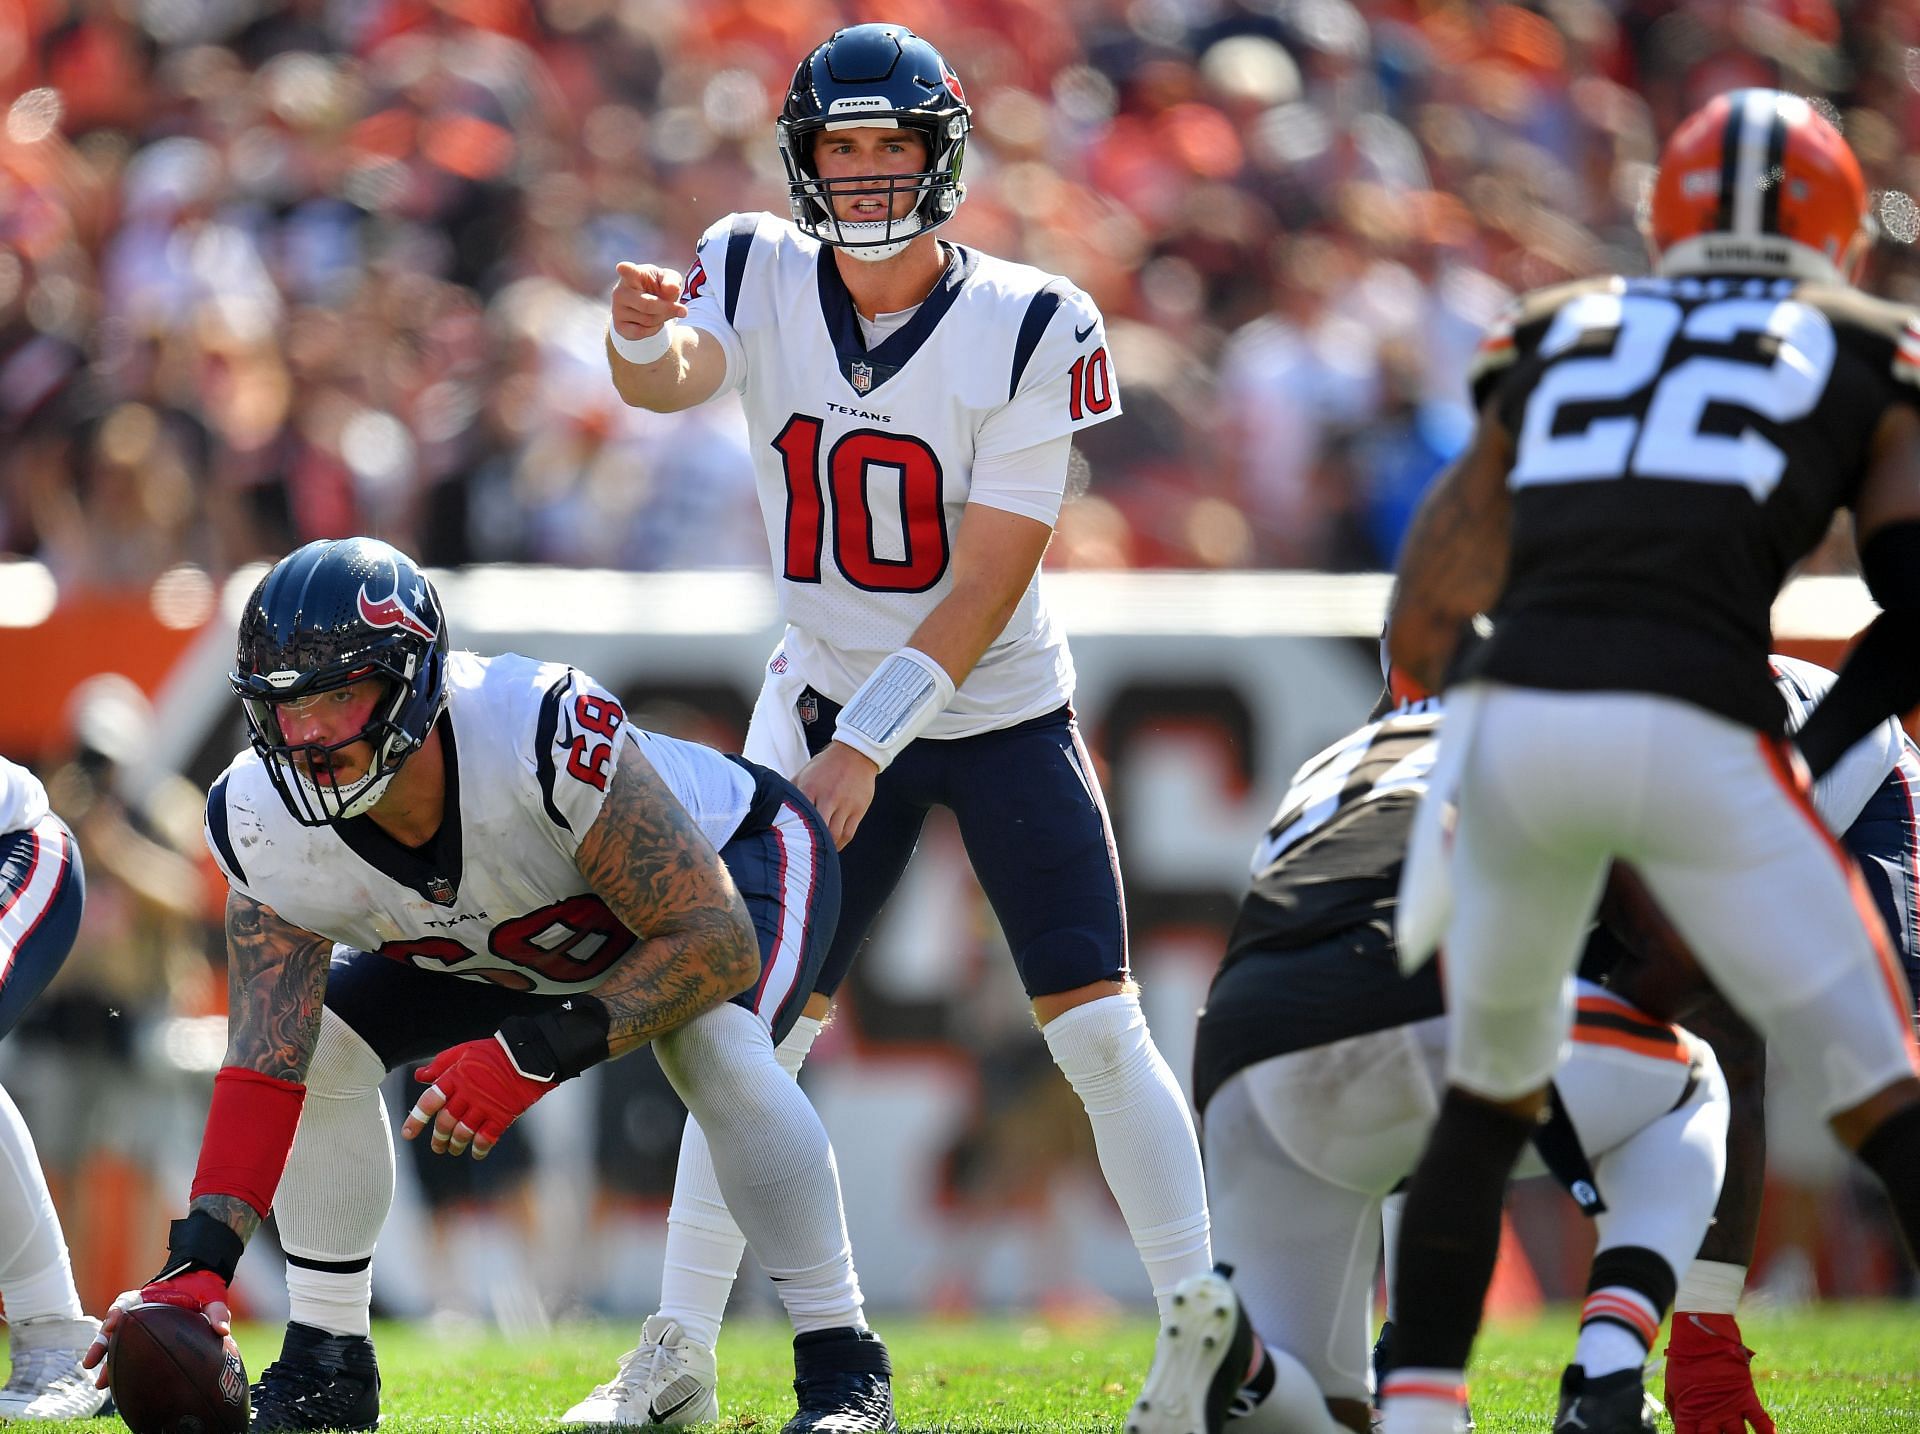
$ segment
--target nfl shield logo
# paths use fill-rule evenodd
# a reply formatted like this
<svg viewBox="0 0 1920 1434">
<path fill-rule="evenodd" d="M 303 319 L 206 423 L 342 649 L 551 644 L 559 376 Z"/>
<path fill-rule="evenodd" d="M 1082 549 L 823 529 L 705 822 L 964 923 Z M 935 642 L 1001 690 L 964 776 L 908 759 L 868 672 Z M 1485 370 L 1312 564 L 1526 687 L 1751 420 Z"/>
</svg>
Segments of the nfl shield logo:
<svg viewBox="0 0 1920 1434">
<path fill-rule="evenodd" d="M 817 698 L 810 692 L 802 695 L 796 703 L 797 712 L 803 724 L 811 725 L 818 721 L 819 713 Z"/>
<path fill-rule="evenodd" d="M 873 368 L 871 364 L 854 360 L 850 365 L 850 382 L 855 391 L 864 394 L 871 389 L 873 378 Z"/>
<path fill-rule="evenodd" d="M 455 890 L 452 883 L 445 876 L 435 875 L 427 882 L 427 894 L 434 902 L 443 906 L 451 906 L 455 900 Z"/>
</svg>

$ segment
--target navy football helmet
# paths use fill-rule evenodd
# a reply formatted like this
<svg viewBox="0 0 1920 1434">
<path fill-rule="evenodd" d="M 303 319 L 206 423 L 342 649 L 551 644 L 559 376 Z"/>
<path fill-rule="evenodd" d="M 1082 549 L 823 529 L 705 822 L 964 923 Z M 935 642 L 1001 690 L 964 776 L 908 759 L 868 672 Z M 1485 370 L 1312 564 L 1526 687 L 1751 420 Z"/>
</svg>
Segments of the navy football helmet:
<svg viewBox="0 0 1920 1434">
<path fill-rule="evenodd" d="M 254 588 L 240 622 L 236 666 L 229 679 L 245 710 L 251 741 L 289 812 L 305 826 L 319 826 L 363 814 L 378 801 L 402 763 L 421 747 L 447 703 L 446 671 L 450 642 L 439 597 L 413 560 L 382 541 L 357 538 L 310 543 L 277 563 Z M 384 688 L 362 730 L 329 746 L 289 742 L 278 719 L 281 706 L 371 677 L 381 679 Z M 332 774 L 330 755 L 360 740 L 373 747 L 366 774 L 342 786 Z"/>
<path fill-rule="evenodd" d="M 870 261 L 887 258 L 902 251 L 911 239 L 951 219 L 966 192 L 960 176 L 972 114 L 959 79 L 932 45 L 900 25 L 867 24 L 841 29 L 798 65 L 775 129 L 787 175 L 795 225 L 821 242 Z M 901 128 L 917 132 L 927 141 L 927 168 L 915 174 L 888 177 L 887 198 L 910 192 L 916 200 L 906 216 L 869 222 L 841 222 L 830 204 L 830 190 L 869 186 L 876 176 L 822 181 L 812 156 L 815 137 L 820 131 L 855 127 Z"/>
</svg>

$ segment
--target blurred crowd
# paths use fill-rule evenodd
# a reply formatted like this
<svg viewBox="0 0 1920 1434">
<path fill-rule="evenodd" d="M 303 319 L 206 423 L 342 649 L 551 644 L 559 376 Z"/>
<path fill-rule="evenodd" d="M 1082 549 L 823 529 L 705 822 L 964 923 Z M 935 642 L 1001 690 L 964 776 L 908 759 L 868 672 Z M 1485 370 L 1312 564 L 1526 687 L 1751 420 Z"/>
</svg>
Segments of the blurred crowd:
<svg viewBox="0 0 1920 1434">
<path fill-rule="evenodd" d="M 621 258 L 687 265 L 698 232 L 728 210 L 786 207 L 771 125 L 797 59 L 841 23 L 895 19 L 934 39 L 961 73 L 976 111 L 964 206 L 949 236 L 1071 275 L 1105 309 L 1130 421 L 1090 433 L 1052 562 L 1068 566 L 1377 568 L 1389 564 L 1416 496 L 1470 426 L 1463 376 L 1478 332 L 1510 292 L 1597 270 L 1644 266 L 1634 217 L 1665 127 L 1712 91 L 1762 82 L 1829 99 L 1868 172 L 1885 233 L 1872 278 L 1883 291 L 1920 299 L 1912 240 L 1920 222 L 1920 8 L 1882 0 L 925 0 L 0 0 L 0 551 L 39 557 L 65 589 L 140 587 L 182 562 L 220 573 L 315 537 L 373 531 L 437 564 L 525 561 L 647 569 L 760 563 L 765 553 L 738 413 L 730 403 L 664 419 L 622 408 L 603 371 L 604 295 Z"/>
</svg>

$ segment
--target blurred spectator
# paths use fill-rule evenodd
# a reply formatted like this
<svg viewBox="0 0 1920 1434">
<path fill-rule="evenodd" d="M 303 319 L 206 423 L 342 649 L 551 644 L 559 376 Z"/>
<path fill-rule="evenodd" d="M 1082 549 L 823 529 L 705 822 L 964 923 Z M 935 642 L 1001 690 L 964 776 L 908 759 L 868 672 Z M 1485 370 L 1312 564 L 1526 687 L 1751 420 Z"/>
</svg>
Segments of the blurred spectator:
<svg viewBox="0 0 1920 1434">
<path fill-rule="evenodd" d="M 45 558 L 67 585 L 135 585 L 182 559 L 223 571 L 318 536 L 372 530 L 447 564 L 499 558 L 649 568 L 754 563 L 761 548 L 736 421 L 721 412 L 661 421 L 606 401 L 599 297 L 620 257 L 690 255 L 697 217 L 728 207 L 785 209 L 769 123 L 799 54 L 837 24 L 884 17 L 925 28 L 969 75 L 978 120 L 956 237 L 1071 273 L 1108 313 L 1132 421 L 1088 453 L 1089 540 L 1055 562 L 1348 567 L 1382 563 L 1422 476 L 1446 451 L 1472 342 L 1507 294 L 1573 274 L 1639 263 L 1635 216 L 1661 126 L 1715 88 L 1778 83 L 1832 103 L 1880 192 L 1879 288 L 1919 298 L 1920 20 L 1894 0 L 1548 0 L 1473 6 L 1439 0 L 1074 0 L 926 0 L 616 5 L 610 0 L 237 0 L 216 6 L 10 3 L 0 16 L 0 324 L 0 436 L 14 455 L 0 483 L 0 549 Z"/>
</svg>

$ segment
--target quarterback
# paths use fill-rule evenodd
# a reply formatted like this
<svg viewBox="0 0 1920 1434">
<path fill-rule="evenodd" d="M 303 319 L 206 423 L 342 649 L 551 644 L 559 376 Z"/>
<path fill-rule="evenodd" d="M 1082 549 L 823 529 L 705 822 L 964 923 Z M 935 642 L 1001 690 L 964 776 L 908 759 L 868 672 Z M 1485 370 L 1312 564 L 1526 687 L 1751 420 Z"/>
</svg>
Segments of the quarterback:
<svg viewBox="0 0 1920 1434">
<path fill-rule="evenodd" d="M 738 391 L 752 436 L 758 490 L 786 627 L 751 722 L 748 755 L 795 779 L 843 847 L 844 915 L 805 1018 L 783 1045 L 782 1061 L 797 1070 L 840 979 L 904 869 L 931 806 L 952 808 L 975 872 L 1006 934 L 1049 1051 L 1088 1109 L 1103 1170 L 1164 1312 L 1174 1286 L 1211 1263 L 1199 1152 L 1182 1092 L 1149 1035 L 1129 970 L 1120 876 L 1103 796 L 1072 713 L 1073 661 L 1041 587 L 1038 569 L 1063 501 L 1073 433 L 1119 415 L 1120 399 L 1099 310 L 1072 282 L 937 237 L 959 206 L 970 114 L 961 80 L 934 47 L 900 25 L 865 24 L 839 31 L 800 61 L 776 126 L 792 215 L 730 214 L 708 228 L 689 271 L 622 263 L 611 301 L 608 353 L 614 385 L 628 404 L 670 412 Z M 617 1377 L 568 1413 L 576 1423 L 637 1421 L 686 1380 L 708 1393 L 683 1409 L 686 1421 L 715 1419 L 713 1347 L 741 1251 L 740 1237 L 714 1184 L 699 1127 L 688 1125 L 671 1211 L 662 1305 Z"/>
<path fill-rule="evenodd" d="M 282 1352 L 252 1390 L 253 1430 L 372 1429 L 379 1418 L 379 1373 L 368 1329 L 371 1253 L 394 1192 L 394 1152 L 378 1087 L 388 1069 L 425 1059 L 415 1076 L 427 1085 L 401 1129 L 447 1155 L 486 1156 L 513 1121 L 559 1082 L 650 1041 L 675 1090 L 706 1129 L 720 1182 L 795 1321 L 799 1408 L 789 1431 L 892 1429 L 886 1349 L 864 1322 L 828 1140 L 811 1107 L 775 1061 L 775 1044 L 797 1018 L 838 912 L 837 861 L 817 816 L 789 782 L 760 766 L 635 728 L 608 691 L 566 666 L 452 651 L 439 597 L 412 560 L 381 542 L 359 539 L 308 544 L 273 567 L 246 603 L 231 683 L 246 712 L 252 742 L 210 789 L 206 839 L 227 878 L 231 1024 L 185 1219 L 174 1222 L 162 1272 L 107 1315 L 138 1299 L 183 1305 L 226 1327 L 228 1284 L 246 1242 L 271 1206 L 288 1256 L 292 1315 Z M 105 1334 L 87 1355 L 105 1384 Z M 809 1361 L 822 1348 L 836 1351 L 825 1377 Z"/>
</svg>

